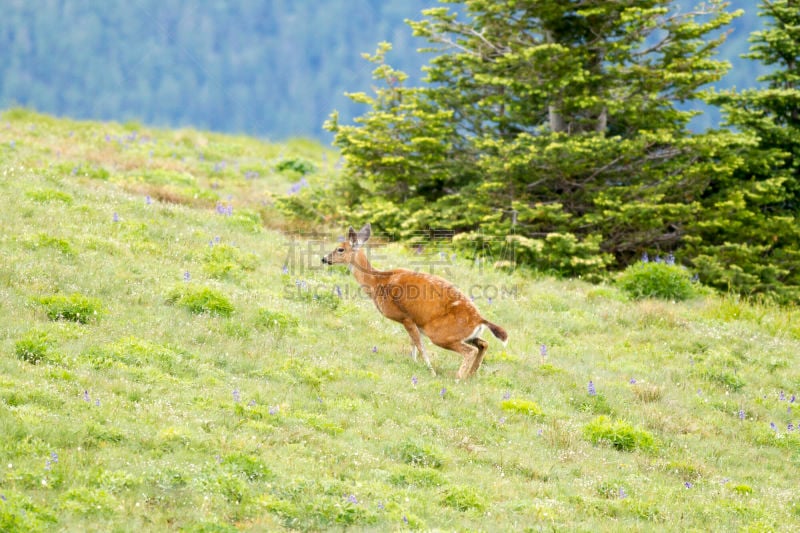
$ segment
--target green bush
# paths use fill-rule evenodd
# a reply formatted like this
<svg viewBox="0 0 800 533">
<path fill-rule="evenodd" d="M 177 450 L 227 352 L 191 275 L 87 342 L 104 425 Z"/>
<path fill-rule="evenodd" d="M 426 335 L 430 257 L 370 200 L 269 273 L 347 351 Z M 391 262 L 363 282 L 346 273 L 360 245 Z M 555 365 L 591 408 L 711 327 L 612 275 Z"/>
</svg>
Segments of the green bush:
<svg viewBox="0 0 800 533">
<path fill-rule="evenodd" d="M 697 295 L 698 291 L 687 270 L 677 265 L 658 262 L 640 262 L 630 266 L 617 277 L 617 286 L 632 299 L 657 298 L 679 301 L 688 299 Z"/>
<path fill-rule="evenodd" d="M 27 334 L 15 342 L 15 353 L 19 359 L 28 362 L 32 364 L 36 364 L 47 359 L 48 351 L 51 343 L 44 332 L 36 331 L 29 331 Z"/>
<path fill-rule="evenodd" d="M 44 306 L 47 316 L 52 320 L 65 320 L 79 323 L 86 324 L 93 320 L 97 320 L 104 312 L 101 301 L 98 299 L 84 296 L 78 293 L 67 295 L 55 295 L 40 297 L 36 301 Z"/>
<path fill-rule="evenodd" d="M 504 410 L 524 414 L 533 417 L 541 416 L 543 413 L 539 405 L 532 401 L 521 399 L 506 399 L 501 402 L 501 408 Z"/>
<path fill-rule="evenodd" d="M 297 318 L 289 314 L 276 311 L 272 311 L 268 309 L 259 309 L 255 323 L 259 329 L 267 329 L 282 334 L 293 332 L 297 329 L 299 323 Z"/>
<path fill-rule="evenodd" d="M 480 511 L 484 510 L 486 505 L 475 489 L 468 486 L 455 486 L 447 489 L 442 496 L 441 503 L 444 505 L 460 511 L 467 511 L 473 509 Z"/>
<path fill-rule="evenodd" d="M 218 291 L 208 287 L 204 287 L 185 284 L 177 287 L 172 290 L 167 298 L 167 302 L 171 304 L 183 307 L 195 314 L 209 313 L 210 315 L 229 316 L 234 312 L 234 307 L 225 295 Z"/>
<path fill-rule="evenodd" d="M 254 456 L 243 454 L 233 454 L 222 459 L 221 463 L 230 473 L 244 477 L 247 481 L 255 481 L 271 479 L 273 475 L 272 471 L 260 460 Z"/>
<path fill-rule="evenodd" d="M 278 172 L 292 171 L 304 176 L 315 171 L 316 169 L 315 165 L 311 162 L 302 158 L 291 158 L 289 159 L 285 159 L 279 162 L 275 167 Z"/>
<path fill-rule="evenodd" d="M 204 269 L 212 278 L 219 279 L 237 279 L 241 277 L 242 271 L 251 271 L 255 269 L 257 265 L 257 260 L 255 255 L 250 253 L 244 253 L 237 248 L 226 244 L 216 244 L 208 249 L 204 262 Z"/>
<path fill-rule="evenodd" d="M 439 469 L 443 466 L 443 461 L 438 453 L 426 446 L 415 443 L 410 441 L 406 441 L 397 447 L 397 454 L 399 458 L 403 463 L 414 466 Z"/>
<path fill-rule="evenodd" d="M 655 439 L 650 433 L 636 428 L 624 421 L 613 421 L 605 416 L 599 416 L 584 427 L 584 436 L 591 442 L 596 444 L 600 443 L 607 444 L 618 450 L 625 451 L 631 451 L 637 449 L 651 449 L 655 447 Z"/>
</svg>

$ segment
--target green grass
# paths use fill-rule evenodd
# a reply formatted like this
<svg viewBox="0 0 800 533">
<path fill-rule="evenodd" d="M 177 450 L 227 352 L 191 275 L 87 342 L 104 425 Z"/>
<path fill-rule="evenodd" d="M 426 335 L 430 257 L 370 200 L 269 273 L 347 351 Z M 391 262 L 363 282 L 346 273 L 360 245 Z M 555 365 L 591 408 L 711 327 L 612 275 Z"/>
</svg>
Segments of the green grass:
<svg viewBox="0 0 800 533">
<path fill-rule="evenodd" d="M 301 140 L 282 145 L 194 131 L 161 131 L 126 125 L 67 121 L 15 109 L 0 117 L 0 193 L 7 202 L 0 219 L 0 514 L 1 531 L 147 531 L 398 530 L 708 530 L 795 531 L 800 523 L 796 475 L 800 454 L 799 409 L 789 400 L 800 391 L 800 312 L 706 294 L 680 303 L 655 299 L 630 300 L 619 288 L 497 271 L 458 257 L 435 268 L 474 296 L 483 313 L 511 333 L 507 349 L 491 338 L 485 363 L 474 379 L 456 384 L 457 356 L 428 345 L 438 378 L 409 357 L 410 344 L 402 327 L 381 317 L 344 268 L 321 269 L 318 258 L 336 245 L 335 234 L 322 241 L 280 232 L 288 227 L 270 204 L 303 175 L 311 186 L 325 186 L 336 156 Z M 396 244 L 378 249 L 373 260 L 381 268 L 418 265 L 421 257 Z"/>
</svg>

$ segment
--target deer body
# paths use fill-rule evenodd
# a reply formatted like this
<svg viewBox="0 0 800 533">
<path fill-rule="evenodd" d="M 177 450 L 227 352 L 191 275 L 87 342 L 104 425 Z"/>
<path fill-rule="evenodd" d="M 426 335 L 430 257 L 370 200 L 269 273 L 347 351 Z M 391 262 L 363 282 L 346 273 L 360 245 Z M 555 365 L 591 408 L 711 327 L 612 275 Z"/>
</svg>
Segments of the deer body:
<svg viewBox="0 0 800 533">
<path fill-rule="evenodd" d="M 350 227 L 348 238 L 342 245 L 321 260 L 327 264 L 347 264 L 360 285 L 371 298 L 380 312 L 386 317 L 402 324 L 410 336 L 412 343 L 412 355 L 416 361 L 417 352 L 421 353 L 429 369 L 435 373 L 421 341 L 421 333 L 426 335 L 435 345 L 462 354 L 463 361 L 456 376 L 460 379 L 467 378 L 480 367 L 489 343 L 479 337 L 485 325 L 499 339 L 505 343 L 508 335 L 505 330 L 483 318 L 474 304 L 452 284 L 439 276 L 402 269 L 379 271 L 372 267 L 362 247 L 371 234 L 370 225 L 368 224 L 357 233 Z"/>
</svg>

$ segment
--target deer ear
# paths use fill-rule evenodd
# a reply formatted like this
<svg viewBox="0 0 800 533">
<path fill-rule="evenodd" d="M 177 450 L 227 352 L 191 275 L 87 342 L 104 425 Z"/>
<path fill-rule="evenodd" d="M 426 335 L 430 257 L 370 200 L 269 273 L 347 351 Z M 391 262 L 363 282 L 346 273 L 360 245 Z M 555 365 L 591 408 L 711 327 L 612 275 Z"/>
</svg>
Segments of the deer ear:
<svg viewBox="0 0 800 533">
<path fill-rule="evenodd" d="M 369 238 L 371 234 L 371 223 L 366 223 L 368 224 L 364 225 L 358 233 L 358 240 L 360 244 L 364 244 Z"/>
<path fill-rule="evenodd" d="M 353 227 L 351 226 L 348 231 L 348 240 L 350 243 L 354 248 L 358 246 L 358 237 Z"/>
</svg>

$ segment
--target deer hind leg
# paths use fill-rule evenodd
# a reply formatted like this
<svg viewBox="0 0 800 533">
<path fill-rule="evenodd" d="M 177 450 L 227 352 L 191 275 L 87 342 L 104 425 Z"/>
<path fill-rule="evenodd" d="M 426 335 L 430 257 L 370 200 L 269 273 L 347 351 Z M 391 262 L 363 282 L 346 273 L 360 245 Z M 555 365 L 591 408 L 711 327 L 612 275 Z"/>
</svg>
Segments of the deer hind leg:
<svg viewBox="0 0 800 533">
<path fill-rule="evenodd" d="M 477 337 L 466 341 L 466 342 L 474 346 L 479 350 L 475 358 L 472 366 L 470 370 L 470 374 L 474 374 L 478 370 L 482 363 L 484 357 L 489 345 L 487 341 Z"/>
<path fill-rule="evenodd" d="M 463 356 L 463 361 L 456 375 L 457 380 L 465 379 L 471 375 L 473 366 L 480 350 L 475 346 L 459 340 L 446 343 L 436 344 L 439 346 L 446 349 L 457 352 Z"/>
<path fill-rule="evenodd" d="M 423 359 L 434 377 L 437 375 L 433 367 L 421 341 L 421 337 L 419 329 L 414 322 L 410 320 L 405 320 L 403 324 L 409 335 L 412 342 L 412 358 L 416 363 L 418 352 L 422 354 Z"/>
</svg>

